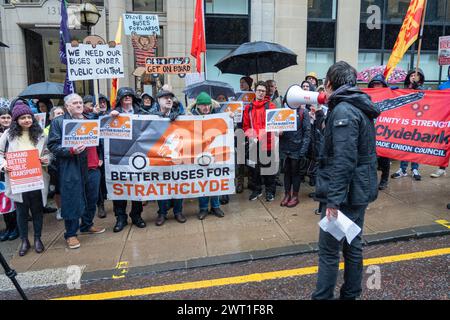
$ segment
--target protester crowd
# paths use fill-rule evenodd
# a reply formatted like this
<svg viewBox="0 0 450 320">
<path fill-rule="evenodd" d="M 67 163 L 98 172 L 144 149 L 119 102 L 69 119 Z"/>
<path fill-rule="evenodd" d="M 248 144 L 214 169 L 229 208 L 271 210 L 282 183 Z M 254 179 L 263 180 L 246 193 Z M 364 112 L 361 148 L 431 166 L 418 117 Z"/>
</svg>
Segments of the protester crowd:
<svg viewBox="0 0 450 320">
<path fill-rule="evenodd" d="M 105 181 L 104 146 L 102 140 L 98 147 L 80 147 L 68 148 L 62 147 L 62 135 L 63 121 L 71 119 L 97 119 L 105 114 L 115 117 L 121 114 L 153 115 L 174 121 L 181 115 L 208 115 L 222 112 L 220 103 L 231 99 L 221 94 L 212 98 L 207 92 L 200 93 L 191 105 L 184 106 L 167 85 L 160 89 L 154 97 L 148 92 L 138 96 L 132 88 L 122 87 L 117 92 L 117 103 L 113 107 L 105 95 L 99 95 L 99 105 L 95 101 L 95 97 L 72 94 L 65 97 L 63 106 L 53 106 L 51 100 L 32 100 L 16 99 L 7 104 L 2 102 L 0 110 L 0 163 L 2 167 L 1 178 L 3 188 L 1 208 L 6 227 L 0 236 L 0 241 L 14 240 L 20 237 L 22 241 L 19 251 L 19 256 L 24 256 L 30 249 L 28 221 L 32 221 L 34 233 L 34 249 L 38 254 L 46 250 L 41 239 L 43 229 L 43 213 L 56 212 L 57 220 L 64 220 L 66 245 L 71 249 L 80 248 L 79 233 L 92 234 L 102 234 L 106 229 L 95 226 L 96 212 L 99 219 L 106 218 L 105 202 L 108 198 Z M 277 187 L 283 187 L 284 193 L 280 206 L 294 208 L 299 204 L 299 194 L 302 183 L 307 181 L 310 186 L 317 186 L 317 169 L 322 165 L 321 149 L 326 142 L 325 133 L 328 107 L 323 105 L 304 105 L 296 110 L 297 131 L 280 132 L 275 135 L 266 132 L 266 110 L 287 107 L 285 99 L 279 90 L 275 80 L 253 82 L 251 77 L 241 77 L 240 88 L 242 92 L 254 91 L 255 99 L 245 107 L 242 123 L 236 123 L 236 128 L 245 130 L 246 164 L 236 163 L 236 193 L 241 193 L 248 187 L 251 201 L 258 200 L 264 193 L 266 202 L 275 201 Z M 12 194 L 9 178 L 10 169 L 5 159 L 7 152 L 30 150 L 38 149 L 44 174 L 45 186 L 43 190 Z M 113 200 L 113 209 L 116 219 L 113 232 L 121 232 L 129 221 L 138 228 L 146 228 L 146 222 L 142 216 L 146 203 L 138 201 Z M 157 200 L 156 226 L 162 226 L 168 218 L 168 214 L 172 209 L 176 222 L 186 223 L 182 199 Z M 198 219 L 203 220 L 210 214 L 220 218 L 225 216 L 221 207 L 229 202 L 230 196 L 212 196 L 198 198 Z M 378 189 L 383 190 L 388 187 L 391 159 L 378 157 L 378 169 L 382 172 Z M 279 165 L 274 169 L 257 157 L 253 162 L 248 161 L 250 151 L 265 151 L 269 157 L 278 151 Z M 325 89 L 315 73 L 309 73 L 301 84 L 302 90 L 323 92 Z M 405 88 L 422 89 L 426 77 L 420 69 L 417 78 L 414 70 L 408 74 L 404 84 Z M 399 170 L 391 175 L 392 180 L 408 176 L 408 163 L 401 161 Z M 377 75 L 368 84 L 368 88 L 389 87 L 382 75 Z M 411 176 L 416 181 L 421 180 L 418 163 L 411 163 Z M 35 113 L 47 113 L 46 127 L 42 129 L 35 117 Z M 440 167 L 430 177 L 438 178 L 446 174 L 445 167 Z M 57 208 L 47 207 L 48 196 L 53 198 Z M 317 199 L 321 196 L 311 192 L 310 197 Z M 314 213 L 320 214 L 323 208 L 319 207 Z M 131 207 L 127 216 L 127 204 Z M 243 184 L 248 176 L 248 185 Z M 277 140 L 280 148 L 275 148 Z M 445 83 L 441 89 L 447 89 Z"/>
</svg>

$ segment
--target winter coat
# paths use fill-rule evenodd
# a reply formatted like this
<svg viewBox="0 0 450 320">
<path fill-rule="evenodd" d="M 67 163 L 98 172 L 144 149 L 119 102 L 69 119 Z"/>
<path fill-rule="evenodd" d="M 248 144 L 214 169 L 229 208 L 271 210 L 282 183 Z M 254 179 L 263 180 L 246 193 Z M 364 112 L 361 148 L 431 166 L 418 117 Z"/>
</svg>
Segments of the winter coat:
<svg viewBox="0 0 450 320">
<path fill-rule="evenodd" d="M 184 115 L 184 111 L 180 109 L 180 105 L 179 104 L 177 105 L 174 104 L 169 114 L 170 115 L 165 115 L 160 111 L 160 107 L 158 103 L 156 103 L 152 108 L 150 111 L 150 114 L 153 115 L 157 115 L 164 118 L 170 118 L 171 121 L 175 121 L 178 116 L 183 115 Z"/>
<path fill-rule="evenodd" d="M 327 116 L 324 134 L 324 143 L 320 155 L 316 186 L 316 200 L 327 204 L 327 208 L 339 208 L 342 204 L 353 205 L 366 205 L 375 200 L 378 195 L 376 141 L 374 121 L 381 113 L 372 102 L 369 96 L 356 87 L 345 85 L 332 94 L 328 101 L 329 112 Z"/>
<path fill-rule="evenodd" d="M 280 137 L 280 148 L 281 158 L 284 159 L 288 157 L 292 159 L 300 159 L 306 156 L 310 144 L 311 136 L 311 127 L 309 113 L 305 110 L 299 108 L 296 115 L 297 121 L 297 131 L 288 131 L 284 132 Z"/>
<path fill-rule="evenodd" d="M 243 128 L 245 135 L 249 138 L 256 138 L 258 141 L 263 142 L 262 149 L 265 151 L 272 150 L 272 139 L 271 134 L 266 132 L 266 109 L 276 109 L 276 107 L 270 100 L 267 96 L 264 100 L 260 101 L 254 100 L 251 104 L 247 105 L 244 111 L 243 116 Z"/>
<path fill-rule="evenodd" d="M 283 106 L 283 98 L 279 93 L 278 91 L 275 91 L 274 95 L 271 98 L 272 103 L 274 103 L 277 108 L 282 108 Z"/>
<path fill-rule="evenodd" d="M 6 165 L 5 152 L 14 152 L 18 151 L 18 145 L 17 147 L 18 139 L 16 138 L 11 140 L 9 136 L 9 129 L 3 133 L 0 139 L 0 166 L 2 167 Z M 47 158 L 50 163 L 51 158 L 51 154 L 47 147 L 47 138 L 44 133 L 42 133 L 35 148 L 39 151 L 40 158 Z M 16 202 L 22 203 L 23 201 L 22 193 L 16 194 L 12 194 L 11 186 L 9 177 L 9 173 L 5 175 L 6 188 L 5 195 Z M 41 190 L 43 205 L 45 206 L 47 202 L 48 189 L 50 178 L 46 170 L 42 169 L 44 184 L 44 189 Z M 6 149 L 7 142 L 8 140 L 8 146 Z"/>
<path fill-rule="evenodd" d="M 71 153 L 71 148 L 62 147 L 62 133 L 63 123 L 64 119 L 73 120 L 69 113 L 65 113 L 64 115 L 56 118 L 52 121 L 48 141 L 48 148 L 56 159 L 57 164 L 58 176 L 60 182 L 61 204 L 61 214 L 64 219 L 72 220 L 79 219 L 84 212 L 86 207 L 86 188 L 88 168 L 87 159 L 87 154 L 86 150 L 80 154 L 76 155 Z"/>
<path fill-rule="evenodd" d="M 213 99 L 211 99 L 212 103 L 212 105 L 210 114 L 214 114 L 221 113 L 221 104 Z M 187 109 L 188 110 L 187 114 L 194 115 L 200 115 L 199 111 L 198 111 L 196 103 L 195 102 L 191 104 L 190 104 Z"/>
<path fill-rule="evenodd" d="M 388 85 L 383 75 L 379 74 L 375 76 L 374 76 L 368 84 L 368 88 L 373 88 L 373 83 L 375 82 L 379 82 L 383 84 L 383 87 L 388 87 Z"/>
<path fill-rule="evenodd" d="M 443 90 L 450 89 L 450 67 L 449 65 L 448 72 L 448 81 L 440 85 L 438 89 L 441 90 Z"/>
</svg>

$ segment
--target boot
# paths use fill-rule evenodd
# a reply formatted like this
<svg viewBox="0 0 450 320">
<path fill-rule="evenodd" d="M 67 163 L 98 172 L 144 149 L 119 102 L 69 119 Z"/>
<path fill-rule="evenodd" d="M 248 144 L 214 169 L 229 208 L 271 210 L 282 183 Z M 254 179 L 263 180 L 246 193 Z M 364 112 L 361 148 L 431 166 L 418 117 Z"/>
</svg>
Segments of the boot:
<svg viewBox="0 0 450 320">
<path fill-rule="evenodd" d="M 286 206 L 289 208 L 293 208 L 297 206 L 299 203 L 298 194 L 299 194 L 298 192 L 294 192 L 293 191 L 292 196 L 290 200 L 287 204 Z"/>
<path fill-rule="evenodd" d="M 18 238 L 19 236 L 19 231 L 17 223 L 17 215 L 16 211 L 9 213 L 10 225 L 10 231 L 8 239 L 10 241 L 12 241 Z"/>
<path fill-rule="evenodd" d="M 106 218 L 107 215 L 104 207 L 104 206 L 103 202 L 102 204 L 98 205 L 98 209 L 97 212 L 98 218 L 102 219 Z"/>
<path fill-rule="evenodd" d="M 29 240 L 27 239 L 22 239 L 22 243 L 19 252 L 19 256 L 23 256 L 27 253 L 31 246 Z"/>
<path fill-rule="evenodd" d="M 45 248 L 40 238 L 35 238 L 34 243 L 36 253 L 40 254 L 41 253 L 45 250 Z"/>
<path fill-rule="evenodd" d="M 291 196 L 289 192 L 285 192 L 285 196 L 282 201 L 280 205 L 281 207 L 285 207 L 289 202 L 291 198 Z"/>
<path fill-rule="evenodd" d="M 9 234 L 8 240 L 11 241 L 12 241 L 18 238 L 19 236 L 19 231 L 17 225 Z"/>
<path fill-rule="evenodd" d="M 11 213 L 9 213 L 4 215 L 4 219 L 6 227 L 6 228 L 2 234 L 1 233 L 0 240 L 2 242 L 7 241 L 12 230 L 11 221 L 11 216 L 10 218 Z"/>
</svg>

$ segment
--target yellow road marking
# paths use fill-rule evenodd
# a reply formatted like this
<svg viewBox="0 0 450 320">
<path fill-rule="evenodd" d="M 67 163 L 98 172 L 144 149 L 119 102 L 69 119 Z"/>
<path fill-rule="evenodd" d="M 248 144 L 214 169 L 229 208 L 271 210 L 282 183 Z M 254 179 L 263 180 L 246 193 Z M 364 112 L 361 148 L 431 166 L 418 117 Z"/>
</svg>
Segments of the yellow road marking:
<svg viewBox="0 0 450 320">
<path fill-rule="evenodd" d="M 444 226 L 450 229 L 450 222 L 446 220 L 436 220 L 435 222 Z"/>
<path fill-rule="evenodd" d="M 318 272 L 318 266 L 295 269 L 278 271 L 223 278 L 183 283 L 168 285 L 156 286 L 144 288 L 83 295 L 73 296 L 55 299 L 53 300 L 100 300 L 126 298 L 166 293 L 215 287 L 265 281 L 300 276 L 314 274 Z M 364 266 L 386 264 L 404 261 L 427 258 L 446 255 L 450 255 L 450 247 L 440 249 L 390 256 L 374 258 L 364 260 Z M 343 270 L 344 264 L 340 263 L 339 268 Z"/>
<path fill-rule="evenodd" d="M 125 278 L 125 277 L 128 272 L 128 267 L 129 263 L 126 261 L 122 261 L 117 264 L 116 268 L 119 272 L 119 274 L 114 274 L 112 277 L 112 279 L 121 279 Z"/>
</svg>

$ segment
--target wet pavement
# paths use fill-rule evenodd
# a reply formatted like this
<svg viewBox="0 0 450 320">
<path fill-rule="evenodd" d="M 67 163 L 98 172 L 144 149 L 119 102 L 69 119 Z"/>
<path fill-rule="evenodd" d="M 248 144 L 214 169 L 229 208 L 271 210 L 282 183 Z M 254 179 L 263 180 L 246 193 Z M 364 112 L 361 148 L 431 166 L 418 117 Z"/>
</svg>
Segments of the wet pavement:
<svg viewBox="0 0 450 320">
<path fill-rule="evenodd" d="M 262 198 L 253 202 L 248 201 L 249 190 L 245 190 L 243 194 L 232 196 L 230 204 L 222 207 L 226 216 L 221 219 L 211 215 L 202 221 L 197 219 L 198 203 L 196 199 L 185 200 L 184 212 L 188 219 L 187 223 L 181 225 L 175 221 L 171 212 L 164 226 L 158 228 L 154 224 L 157 208 L 156 203 L 151 202 L 144 209 L 143 217 L 147 224 L 147 228 L 139 229 L 130 224 L 120 233 L 112 233 L 115 220 L 112 210 L 112 203 L 108 201 L 106 207 L 109 216 L 104 220 L 96 219 L 96 225 L 108 228 L 107 232 L 100 235 L 80 235 L 81 248 L 77 250 L 68 250 L 63 237 L 64 222 L 56 220 L 53 214 L 45 215 L 43 240 L 47 250 L 39 255 L 32 250 L 24 257 L 19 257 L 16 253 L 21 240 L 1 243 L 0 248 L 13 268 L 20 273 L 25 273 L 34 279 L 39 278 L 39 282 L 30 281 L 30 286 L 36 283 L 43 285 L 47 283 L 56 284 L 62 281 L 68 266 L 76 265 L 84 269 L 85 275 L 100 272 L 97 277 L 102 278 L 101 271 L 109 271 L 120 276 L 130 270 L 156 265 L 167 264 L 160 270 L 170 270 L 169 264 L 187 266 L 193 262 L 208 266 L 205 259 L 213 263 L 224 257 L 231 257 L 239 262 L 239 256 L 253 256 L 264 249 L 267 256 L 276 256 L 289 251 L 295 246 L 304 246 L 312 252 L 318 239 L 318 217 L 312 213 L 317 206 L 307 195 L 314 190 L 306 184 L 302 184 L 300 204 L 296 209 L 283 208 L 279 206 L 283 192 L 279 187 L 276 200 L 269 204 Z M 445 208 L 450 200 L 450 175 L 437 179 L 430 178 L 429 174 L 434 171 L 434 167 L 422 166 L 421 171 L 424 180 L 417 182 L 408 177 L 397 180 L 390 179 L 390 184 L 388 189 L 380 193 L 378 201 L 370 205 L 366 213 L 364 233 L 368 241 L 377 240 L 380 234 L 392 233 L 390 238 L 395 238 L 400 229 L 407 234 L 416 230 L 450 230 L 445 226 L 436 223 L 450 221 L 450 211 Z M 393 163 L 392 172 L 398 168 L 398 163 Z M 1 230 L 4 222 L 0 222 Z M 2 281 L 0 276 L 0 291 Z"/>
<path fill-rule="evenodd" d="M 80 290 L 68 290 L 66 286 L 59 286 L 25 290 L 30 299 L 48 299 L 59 298 L 68 296 L 151 287 L 164 286 L 183 283 L 187 284 L 198 281 L 218 279 L 262 273 L 317 266 L 318 260 L 317 254 L 305 254 L 284 257 L 259 260 L 250 262 L 230 264 L 179 271 L 155 273 L 112 279 L 82 282 Z M 362 300 L 446 300 L 450 299 L 449 274 L 449 253 L 428 258 L 421 258 L 378 265 L 380 278 L 379 287 L 373 287 L 373 281 L 369 278 L 374 274 L 365 267 L 364 271 Z M 161 294 L 144 295 L 131 298 L 139 300 L 264 300 L 271 299 L 275 300 L 284 299 L 288 300 L 309 299 L 315 287 L 317 273 L 306 275 L 259 282 L 251 282 L 239 284 L 217 286 L 208 288 L 192 290 L 182 290 Z M 364 248 L 364 259 L 375 258 L 421 252 L 450 247 L 450 236 L 407 241 L 402 241 L 386 244 L 369 246 Z M 0 299 L 18 299 L 17 293 L 13 291 L 0 293 Z M 340 272 L 338 287 L 342 284 L 343 272 Z"/>
</svg>

